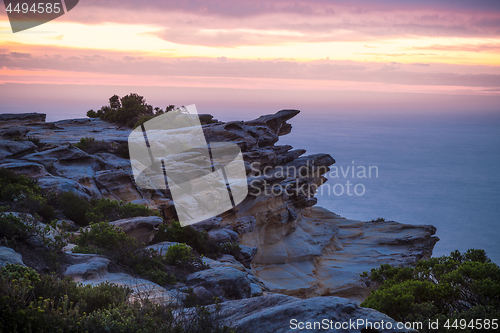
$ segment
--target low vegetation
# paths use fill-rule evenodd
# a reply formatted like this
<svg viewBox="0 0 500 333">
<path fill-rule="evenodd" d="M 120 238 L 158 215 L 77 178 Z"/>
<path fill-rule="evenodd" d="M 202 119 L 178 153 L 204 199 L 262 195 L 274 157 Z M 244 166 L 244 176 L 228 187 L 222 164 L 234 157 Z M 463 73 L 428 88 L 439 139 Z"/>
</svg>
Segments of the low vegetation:
<svg viewBox="0 0 500 333">
<path fill-rule="evenodd" d="M 122 97 L 115 95 L 109 98 L 109 105 L 101 107 L 98 111 L 90 110 L 87 112 L 87 116 L 91 118 L 97 118 L 132 128 L 134 128 L 155 117 L 175 109 L 175 105 L 169 105 L 164 110 L 158 107 L 153 108 L 153 106 L 147 104 L 143 96 L 141 96 L 135 93 L 132 93 Z"/>
<path fill-rule="evenodd" d="M 241 249 L 238 243 L 234 242 L 224 243 L 220 244 L 209 238 L 206 231 L 199 232 L 190 226 L 182 227 L 178 221 L 174 220 L 167 224 L 162 224 L 154 237 L 153 242 L 160 242 L 167 241 L 184 243 L 195 249 L 200 254 L 215 259 L 222 254 L 230 254 L 236 257 L 240 254 Z"/>
<path fill-rule="evenodd" d="M 17 141 L 29 141 L 36 145 L 39 148 L 45 146 L 45 143 L 41 142 L 40 138 L 31 136 L 26 136 L 28 137 L 16 137 L 12 140 Z"/>
<path fill-rule="evenodd" d="M 95 286 L 78 284 L 70 279 L 58 279 L 48 275 L 42 276 L 32 269 L 24 266 L 8 264 L 0 269 L 0 332 L 36 333 L 40 332 L 49 333 L 56 332 L 75 333 L 79 332 L 108 333 L 126 333 L 139 332 L 143 333 L 170 332 L 180 333 L 203 332 L 229 333 L 235 331 L 227 327 L 219 325 L 216 314 L 212 314 L 203 307 L 199 307 L 188 315 L 185 311 L 177 310 L 175 316 L 173 308 L 168 305 L 157 305 L 144 300 L 141 304 L 127 302 L 131 289 L 107 283 Z"/>
<path fill-rule="evenodd" d="M 366 272 L 362 275 L 381 285 L 360 305 L 378 310 L 401 322 L 424 322 L 422 332 L 448 332 L 452 329 L 458 329 L 462 332 L 491 332 L 491 320 L 489 329 L 485 326 L 478 328 L 477 322 L 486 323 L 484 319 L 500 318 L 500 268 L 488 258 L 483 250 L 472 249 L 463 254 L 458 251 L 453 252 L 450 256 L 445 256 L 419 261 L 415 267 L 393 267 L 389 265 L 383 265 L 377 269 L 372 269 L 371 273 Z M 438 320 L 441 324 L 439 330 L 429 329 L 428 323 Z M 444 326 L 448 321 L 449 327 Z"/>
<path fill-rule="evenodd" d="M 159 212 L 152 210 L 145 206 L 131 203 L 125 203 L 121 201 L 106 199 L 93 199 L 89 200 L 72 192 L 64 192 L 59 198 L 60 207 L 67 218 L 82 226 L 85 226 L 91 223 L 95 223 L 105 221 L 109 221 L 126 218 L 141 216 L 159 216 Z"/>
<path fill-rule="evenodd" d="M 18 175 L 9 169 L 0 168 L 0 200 L 4 206 L 3 210 L 17 211 L 18 212 L 29 213 L 33 215 L 39 215 L 45 219 L 49 220 L 55 216 L 55 212 L 54 207 L 49 204 L 48 196 L 43 196 L 40 186 L 38 186 L 36 181 L 23 175 Z"/>
<path fill-rule="evenodd" d="M 377 219 L 373 219 L 369 222 L 384 222 L 386 221 L 385 218 L 378 217 Z"/>
<path fill-rule="evenodd" d="M 76 143 L 72 145 L 90 154 L 94 154 L 100 152 L 105 152 L 114 154 L 127 159 L 130 157 L 127 142 L 111 142 L 100 140 L 96 140 L 91 137 L 85 137 L 81 139 Z"/>
<path fill-rule="evenodd" d="M 181 243 L 170 246 L 164 254 L 151 249 L 147 250 L 141 249 L 145 244 L 139 244 L 136 239 L 127 235 L 119 228 L 105 222 L 92 224 L 89 228 L 83 230 L 75 241 L 77 245 L 72 252 L 81 253 L 93 253 L 106 255 L 114 259 L 119 263 L 132 269 L 135 273 L 161 285 L 171 284 L 175 284 L 177 280 L 173 273 L 174 270 L 168 266 L 181 266 L 189 271 L 193 271 L 203 266 L 200 258 L 196 257 L 189 246 Z"/>
</svg>

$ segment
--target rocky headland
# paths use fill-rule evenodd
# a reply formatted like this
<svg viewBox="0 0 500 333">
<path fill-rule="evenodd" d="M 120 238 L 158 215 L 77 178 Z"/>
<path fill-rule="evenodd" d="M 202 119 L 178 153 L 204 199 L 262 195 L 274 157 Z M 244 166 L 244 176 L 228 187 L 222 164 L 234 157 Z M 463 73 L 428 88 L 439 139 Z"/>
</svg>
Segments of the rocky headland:
<svg viewBox="0 0 500 333">
<path fill-rule="evenodd" d="M 429 258 L 437 239 L 434 226 L 403 224 L 391 221 L 358 221 L 347 219 L 316 205 L 316 189 L 327 180 L 324 176 L 335 161 L 329 154 L 306 155 L 305 150 L 278 144 L 279 137 L 291 133 L 292 127 L 287 121 L 300 113 L 296 110 L 284 110 L 250 121 L 219 122 L 209 115 L 200 116 L 208 142 L 230 141 L 238 144 L 243 154 L 248 181 L 249 196 L 235 208 L 221 215 L 193 225 L 196 230 L 205 232 L 218 243 L 239 242 L 242 251 L 237 258 L 227 254 L 215 259 L 204 258 L 204 268 L 188 275 L 184 281 L 168 288 L 122 271 L 105 255 L 71 253 L 74 245 L 68 244 L 63 250 L 68 255 L 61 273 L 83 283 L 92 284 L 108 281 L 133 287 L 136 297 L 156 298 L 160 302 L 178 303 L 189 286 L 201 300 L 219 296 L 223 302 L 220 310 L 224 321 L 251 332 L 288 332 L 290 316 L 301 321 L 313 320 L 327 314 L 339 321 L 360 318 L 376 321 L 392 321 L 388 317 L 374 310 L 360 308 L 357 304 L 367 297 L 374 286 L 360 277 L 361 273 L 386 263 L 393 265 L 411 265 L 421 259 Z M 44 114 L 0 114 L 0 167 L 36 179 L 42 189 L 58 194 L 69 191 L 90 199 L 105 198 L 144 205 L 161 211 L 161 216 L 138 217 L 110 222 L 122 228 L 128 234 L 156 249 L 167 249 L 171 243 L 150 244 L 160 224 L 176 218 L 174 205 L 167 192 L 159 190 L 145 190 L 135 184 L 129 161 L 121 150 L 125 146 L 131 130 L 99 119 L 76 119 L 46 122 Z M 22 263 L 30 265 L 29 259 L 6 247 L 0 247 L 0 263 Z M 83 138 L 93 138 L 98 142 L 108 143 L 108 148 L 87 152 L 74 146 Z M 273 191 L 273 187 L 281 189 L 278 195 Z"/>
</svg>

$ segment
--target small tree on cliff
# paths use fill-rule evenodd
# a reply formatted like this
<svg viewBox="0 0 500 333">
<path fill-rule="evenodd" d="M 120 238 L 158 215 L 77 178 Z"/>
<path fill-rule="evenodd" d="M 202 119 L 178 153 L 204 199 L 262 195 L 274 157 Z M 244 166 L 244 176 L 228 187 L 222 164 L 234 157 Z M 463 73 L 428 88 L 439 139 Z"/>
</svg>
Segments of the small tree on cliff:
<svg viewBox="0 0 500 333">
<path fill-rule="evenodd" d="M 135 93 L 131 93 L 120 98 L 117 94 L 109 98 L 109 105 L 101 107 L 99 111 L 89 110 L 86 115 L 91 118 L 100 118 L 100 119 L 134 128 L 151 119 L 166 112 L 173 110 L 176 106 L 172 105 L 167 106 L 165 110 L 157 107 L 153 109 L 153 106 L 147 104 L 143 96 L 141 96 Z"/>
</svg>

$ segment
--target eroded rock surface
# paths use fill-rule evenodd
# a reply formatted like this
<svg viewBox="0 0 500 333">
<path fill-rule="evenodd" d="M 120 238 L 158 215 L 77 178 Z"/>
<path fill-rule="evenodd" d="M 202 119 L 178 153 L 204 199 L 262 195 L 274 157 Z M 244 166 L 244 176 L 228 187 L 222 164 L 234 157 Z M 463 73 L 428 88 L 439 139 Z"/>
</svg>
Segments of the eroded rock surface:
<svg viewBox="0 0 500 333">
<path fill-rule="evenodd" d="M 430 256 L 436 240 L 434 227 L 406 225 L 393 222 L 363 222 L 344 219 L 324 209 L 313 207 L 317 202 L 315 196 L 317 188 L 327 180 L 324 176 L 335 161 L 329 154 L 305 155 L 305 150 L 277 144 L 280 136 L 290 133 L 292 126 L 286 122 L 298 114 L 299 110 L 282 110 L 275 114 L 263 116 L 251 121 L 213 122 L 202 125 L 208 142 L 229 141 L 238 144 L 243 154 L 248 181 L 249 195 L 236 208 L 193 226 L 208 233 L 209 237 L 220 242 L 237 241 L 244 246 L 240 260 L 246 264 L 245 271 L 230 266 L 215 268 L 210 263 L 212 271 L 193 275 L 190 281 L 199 281 L 199 295 L 230 295 L 219 283 L 212 283 L 214 279 L 224 280 L 228 276 L 242 285 L 236 297 L 249 297 L 270 291 L 303 297 L 330 296 L 344 296 L 360 302 L 369 292 L 369 286 L 358 277 L 360 273 L 385 263 L 407 265 Z M 88 198 L 106 198 L 143 204 L 155 209 L 159 207 L 167 219 L 177 218 L 169 191 L 142 189 L 134 183 L 129 162 L 115 147 L 126 144 L 130 130 L 98 119 L 76 119 L 45 123 L 42 115 L 1 115 L 0 120 L 0 166 L 36 178 L 42 188 L 56 192 L 69 191 L 77 192 Z M 72 146 L 85 136 L 103 141 L 107 148 L 88 153 Z M 146 242 L 150 240 L 156 226 L 152 223 L 136 229 L 138 238 Z M 239 272 L 246 275 L 247 279 L 238 280 Z M 273 187 L 281 190 L 277 194 L 272 191 Z M 258 284 L 262 280 L 266 283 L 265 288 Z M 35 144 L 33 138 L 39 139 L 41 144 Z M 251 275 L 258 279 L 252 282 Z M 247 270 L 251 261 L 251 272 Z"/>
<path fill-rule="evenodd" d="M 397 329 L 397 323 L 389 317 L 374 310 L 360 307 L 351 301 L 343 298 L 329 296 L 301 299 L 289 296 L 276 294 L 272 294 L 261 297 L 225 302 L 220 305 L 219 314 L 221 323 L 234 326 L 245 332 L 293 332 L 297 331 L 304 332 L 348 332 L 352 333 L 369 332 L 387 333 L 392 332 L 418 332 L 411 329 Z M 379 327 L 384 322 L 384 328 L 371 330 L 368 328 Z M 318 326 L 307 327 L 307 323 L 313 326 L 314 322 L 320 322 Z M 345 325 L 336 328 L 335 325 Z"/>
<path fill-rule="evenodd" d="M 147 217 L 138 217 L 122 219 L 111 222 L 109 223 L 116 227 L 120 228 L 129 236 L 133 237 L 139 241 L 147 244 L 151 242 L 158 229 L 158 227 L 163 221 L 162 217 L 154 216 L 149 216 Z"/>
<path fill-rule="evenodd" d="M 170 291 L 155 283 L 144 279 L 134 277 L 125 273 L 109 273 L 108 268 L 111 261 L 107 258 L 101 256 L 88 254 L 78 254 L 67 252 L 73 264 L 66 268 L 63 276 L 68 276 L 81 283 L 95 285 L 106 282 L 112 283 L 130 288 L 133 292 L 130 296 L 131 301 L 140 301 L 147 298 L 151 301 L 160 304 L 179 306 L 181 303 L 177 293 Z"/>
<path fill-rule="evenodd" d="M 409 265 L 420 259 L 429 257 L 437 238 L 431 236 L 437 231 L 431 226 L 419 226 L 397 223 L 392 221 L 364 222 L 346 219 L 319 207 L 313 207 L 302 211 L 297 221 L 295 232 L 284 236 L 278 241 L 262 245 L 261 249 L 251 264 L 257 276 L 264 280 L 273 291 L 289 295 L 311 297 L 325 295 L 334 295 L 348 298 L 360 302 L 370 294 L 370 286 L 360 278 L 360 274 L 382 264 L 401 265 Z"/>
<path fill-rule="evenodd" d="M 20 265 L 25 266 L 25 265 L 22 260 L 22 255 L 10 248 L 2 246 L 0 246 L 0 267 L 4 266 L 8 264 L 16 264 Z"/>
</svg>

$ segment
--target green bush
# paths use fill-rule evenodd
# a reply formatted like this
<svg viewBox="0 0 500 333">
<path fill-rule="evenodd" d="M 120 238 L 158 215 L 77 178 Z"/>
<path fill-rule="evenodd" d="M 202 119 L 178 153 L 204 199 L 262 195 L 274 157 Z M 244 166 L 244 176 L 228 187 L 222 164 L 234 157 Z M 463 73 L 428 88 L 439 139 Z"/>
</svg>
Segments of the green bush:
<svg viewBox="0 0 500 333">
<path fill-rule="evenodd" d="M 97 250 L 103 250 L 103 251 L 120 253 L 135 250 L 139 245 L 135 238 L 129 236 L 119 228 L 116 227 L 106 222 L 100 222 L 91 225 L 88 229 L 83 230 L 76 240 L 77 248 L 73 248 L 73 252 L 79 252 L 79 248 L 94 248 Z"/>
<path fill-rule="evenodd" d="M 384 222 L 386 221 L 385 218 L 378 217 L 377 219 L 373 219 L 369 222 Z"/>
<path fill-rule="evenodd" d="M 127 142 L 109 142 L 101 140 L 96 140 L 91 137 L 85 137 L 80 139 L 80 141 L 72 145 L 84 151 L 89 154 L 94 154 L 100 152 L 105 152 L 114 154 L 124 158 L 129 158 L 129 151 Z"/>
<path fill-rule="evenodd" d="M 241 249 L 240 245 L 236 242 L 228 242 L 220 245 L 221 249 L 221 252 L 225 254 L 229 254 L 232 255 L 237 258 L 240 254 L 241 253 Z"/>
<path fill-rule="evenodd" d="M 127 300 L 130 290 L 125 288 L 107 283 L 96 286 L 84 286 L 77 283 L 68 278 L 62 280 L 49 276 L 41 276 L 32 269 L 24 266 L 8 264 L 0 269 L 0 290 L 2 297 L 0 297 L 0 332 L 79 332 L 79 323 L 84 316 L 83 314 L 118 306 Z"/>
<path fill-rule="evenodd" d="M 59 198 L 59 203 L 62 210 L 65 216 L 69 219 L 73 221 L 77 224 L 83 226 L 88 224 L 86 217 L 87 212 L 91 209 L 91 205 L 89 201 L 75 193 L 67 191 L 61 194 Z"/>
<path fill-rule="evenodd" d="M 180 223 L 174 220 L 167 224 L 161 224 L 158 231 L 155 235 L 153 242 L 158 242 L 169 241 L 173 242 L 184 243 L 190 246 L 200 254 L 215 259 L 222 254 L 230 254 L 236 257 L 238 257 L 241 251 L 239 244 L 235 242 L 231 242 L 220 244 L 209 238 L 207 233 L 205 231 L 199 232 L 190 226 L 181 227 Z"/>
<path fill-rule="evenodd" d="M 179 265 L 192 263 L 195 259 L 195 257 L 191 250 L 191 248 L 185 244 L 181 243 L 169 246 L 165 255 L 166 260 L 168 264 L 173 265 Z"/>
<path fill-rule="evenodd" d="M 93 154 L 97 152 L 110 150 L 112 146 L 111 144 L 101 140 L 95 140 L 94 138 L 90 137 L 85 137 L 80 139 L 81 140 L 77 143 L 73 144 L 73 146 L 78 148 L 90 154 Z"/>
<path fill-rule="evenodd" d="M 24 240 L 36 235 L 39 234 L 38 223 L 35 219 L 27 219 L 23 221 L 18 217 L 11 214 L 4 214 L 0 216 L 0 237 L 4 238 L 5 236 L 9 240 Z"/>
<path fill-rule="evenodd" d="M 442 326 L 447 319 L 454 320 L 465 319 L 469 324 L 470 320 L 488 318 L 500 318 L 500 268 L 489 260 L 483 250 L 472 249 L 463 254 L 456 250 L 450 255 L 417 262 L 416 267 L 393 267 L 389 265 L 383 265 L 377 269 L 372 269 L 371 274 L 365 272 L 362 276 L 369 277 L 372 281 L 382 284 L 360 306 L 373 308 L 386 314 L 399 321 L 418 321 L 425 322 L 423 332 L 428 332 L 428 326 L 426 322 L 441 319 L 441 330 L 432 330 L 432 332 L 447 332 L 448 330 Z M 467 328 L 461 332 L 481 332 L 482 330 Z"/>
<path fill-rule="evenodd" d="M 173 273 L 168 273 L 166 265 L 168 264 L 165 256 L 158 253 L 157 251 L 151 249 L 149 250 L 142 250 L 134 253 L 130 253 L 122 258 L 121 262 L 132 268 L 134 272 L 149 279 L 150 280 L 160 285 L 175 284 L 177 281 Z"/>
<path fill-rule="evenodd" d="M 72 192 L 64 192 L 59 199 L 60 205 L 66 217 L 79 225 L 84 226 L 88 225 L 90 223 L 95 223 L 105 221 L 111 221 L 119 219 L 143 216 L 159 216 L 158 212 L 150 209 L 145 206 L 132 203 L 124 203 L 120 201 L 112 200 L 104 198 L 102 199 L 94 199 L 88 200 Z"/>
<path fill-rule="evenodd" d="M 101 333 L 133 333 L 137 332 L 146 333 L 152 332 L 179 333 L 236 333 L 235 330 L 229 327 L 220 325 L 218 319 L 218 313 L 211 313 L 204 307 L 198 307 L 189 311 L 181 311 L 177 310 L 174 315 L 173 310 L 165 306 L 157 305 L 147 301 L 143 304 L 124 305 L 115 308 L 97 311 L 86 317 L 85 326 L 90 332 Z"/>
<path fill-rule="evenodd" d="M 130 158 L 129 148 L 128 147 L 128 143 L 126 142 L 120 142 L 115 144 L 114 151 L 115 154 L 123 158 L 128 159 Z"/>
<path fill-rule="evenodd" d="M 190 246 L 200 254 L 202 254 L 208 257 L 215 258 L 219 256 L 222 252 L 221 246 L 208 238 L 208 234 L 205 232 L 199 232 L 190 226 L 181 227 L 180 223 L 174 220 L 169 224 L 161 224 L 158 231 L 155 235 L 153 242 L 158 242 L 169 241 L 173 242 L 184 243 Z"/>
<path fill-rule="evenodd" d="M 41 188 L 37 185 L 36 181 L 23 175 L 18 175 L 8 169 L 0 168 L 0 200 L 4 201 L 9 204 L 10 210 L 34 214 L 38 214 L 47 219 L 52 218 L 55 214 L 54 208 L 48 204 L 46 198 L 42 195 Z"/>
<path fill-rule="evenodd" d="M 8 264 L 0 269 L 0 332 L 44 333 L 61 332 L 67 333 L 88 332 L 96 333 L 103 332 L 139 332 L 143 333 L 164 332 L 168 333 L 199 332 L 229 333 L 235 331 L 218 323 L 218 312 L 210 313 L 205 307 L 198 307 L 193 311 L 185 311 L 177 308 L 175 316 L 169 304 L 161 305 L 153 304 L 146 299 L 138 303 L 128 303 L 127 300 L 131 290 L 123 287 L 107 283 L 95 286 L 79 284 L 67 278 L 61 280 L 51 276 L 40 276 L 32 268 Z"/>
<path fill-rule="evenodd" d="M 144 97 L 134 93 L 132 93 L 120 98 L 118 95 L 113 95 L 109 100 L 109 106 L 103 106 L 99 111 L 89 110 L 86 115 L 91 118 L 99 118 L 103 120 L 130 127 L 131 128 L 136 127 L 148 120 L 154 117 L 170 111 L 174 109 L 175 105 L 169 105 L 164 111 L 158 107 L 154 108 L 145 101 Z"/>
<path fill-rule="evenodd" d="M 79 253 L 104 254 L 114 258 L 121 264 L 130 267 L 135 273 L 161 285 L 175 284 L 177 281 L 174 275 L 168 272 L 166 265 L 171 265 L 178 264 L 175 260 L 171 261 L 164 255 L 160 255 L 157 251 L 151 250 L 138 250 L 140 246 L 136 239 L 127 235 L 120 229 L 106 222 L 99 222 L 101 223 L 92 224 L 88 229 L 83 231 L 75 241 L 77 245 L 72 252 Z M 186 255 L 179 258 L 179 264 L 191 263 L 195 259 L 192 255 L 192 259 Z"/>
</svg>

